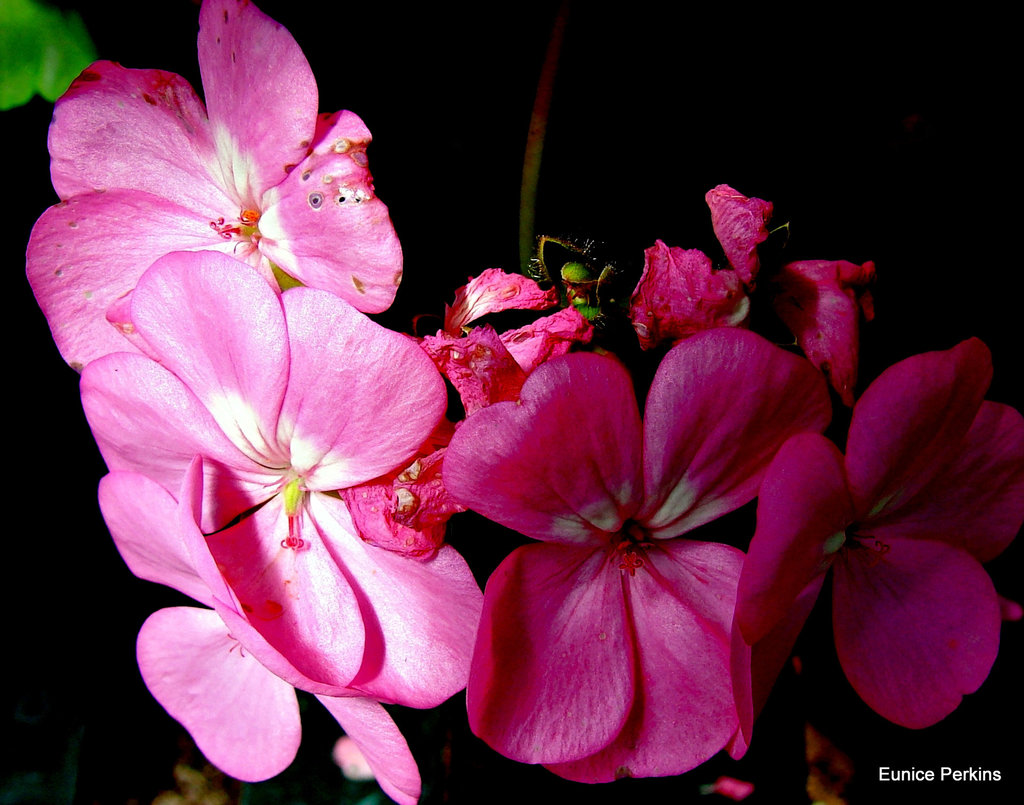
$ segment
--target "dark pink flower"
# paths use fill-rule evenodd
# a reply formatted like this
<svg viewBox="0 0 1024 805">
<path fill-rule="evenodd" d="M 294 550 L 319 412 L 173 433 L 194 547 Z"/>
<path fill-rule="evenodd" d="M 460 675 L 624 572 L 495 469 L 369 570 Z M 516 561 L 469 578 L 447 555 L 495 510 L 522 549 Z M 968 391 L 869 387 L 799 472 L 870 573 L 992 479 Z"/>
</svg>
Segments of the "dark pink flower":
<svg viewBox="0 0 1024 805">
<path fill-rule="evenodd" d="M 472 730 L 500 752 L 519 761 L 544 764 L 563 777 L 596 783 L 624 776 L 668 776 L 696 766 L 728 744 L 738 725 L 729 673 L 732 612 L 743 554 L 730 546 L 676 538 L 751 500 L 776 447 L 794 432 L 823 428 L 830 417 L 826 387 L 812 366 L 746 330 L 720 329 L 700 333 L 672 349 L 662 362 L 649 393 L 642 423 L 628 373 L 615 359 L 588 353 L 571 354 L 540 365 L 528 378 L 517 401 L 495 403 L 470 416 L 453 437 L 444 461 L 444 481 L 455 500 L 539 542 L 515 550 L 489 579 L 467 692 Z"/>
<path fill-rule="evenodd" d="M 171 251 L 210 249 L 229 253 L 256 268 L 274 286 L 288 278 L 274 274 L 281 271 L 303 284 L 329 290 L 366 312 L 379 312 L 391 305 L 402 271 L 401 249 L 384 205 L 376 198 L 365 152 L 371 135 L 360 119 L 348 111 L 318 116 L 318 89 L 305 57 L 289 33 L 247 1 L 205 0 L 200 11 L 199 55 L 206 105 L 182 77 L 160 70 L 127 69 L 107 60 L 88 67 L 56 104 L 49 136 L 52 181 L 61 202 L 44 213 L 33 230 L 27 253 L 27 274 L 63 357 L 78 367 L 104 354 L 127 348 L 120 335 L 106 320 L 108 309 L 125 296 L 152 262 Z"/>
<path fill-rule="evenodd" d="M 708 257 L 700 251 L 669 247 L 659 240 L 646 250 L 643 274 L 631 298 L 629 316 L 643 349 L 652 349 L 666 342 L 673 343 L 688 337 L 699 331 L 717 327 L 738 326 L 746 320 L 750 304 L 738 274 L 731 270 L 714 271 Z"/>
<path fill-rule="evenodd" d="M 712 226 L 730 264 L 745 285 L 752 288 L 760 265 L 756 247 L 768 237 L 767 225 L 774 209 L 771 202 L 745 196 L 727 185 L 717 186 L 707 193 L 705 198 L 711 212 Z"/>
<path fill-rule="evenodd" d="M 875 264 L 869 261 L 861 265 L 841 260 L 810 260 L 790 263 L 784 266 L 776 277 L 778 291 L 774 301 L 775 310 L 796 337 L 798 343 L 810 360 L 823 371 L 846 405 L 853 406 L 858 362 L 860 318 L 870 321 L 873 317 L 873 304 L 869 286 L 875 279 Z"/>
<path fill-rule="evenodd" d="M 1024 418 L 1012 408 L 983 400 L 991 378 L 990 352 L 979 340 L 969 340 L 948 351 L 913 356 L 886 370 L 854 405 L 845 458 L 828 439 L 812 434 L 798 435 L 782 447 L 765 476 L 758 503 L 758 523 L 740 583 L 736 617 L 740 632 L 755 651 L 754 710 L 761 703 L 776 670 L 790 647 L 828 568 L 832 569 L 833 623 L 839 660 L 850 682 L 867 704 L 889 720 L 908 727 L 924 727 L 941 720 L 984 681 L 995 658 L 999 641 L 1000 603 L 982 563 L 995 557 L 1014 538 L 1024 519 Z M 758 668 L 758 649 L 762 646 L 776 660 Z"/>
</svg>

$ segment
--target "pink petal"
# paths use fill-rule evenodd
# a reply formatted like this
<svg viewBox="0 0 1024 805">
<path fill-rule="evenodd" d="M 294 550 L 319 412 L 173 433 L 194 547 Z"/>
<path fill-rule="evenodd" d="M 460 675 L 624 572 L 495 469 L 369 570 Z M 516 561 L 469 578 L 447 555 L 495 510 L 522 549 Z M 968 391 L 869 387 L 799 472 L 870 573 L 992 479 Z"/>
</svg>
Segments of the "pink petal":
<svg viewBox="0 0 1024 805">
<path fill-rule="evenodd" d="M 846 451 L 846 468 L 849 486 L 859 519 L 874 518 L 887 509 L 893 509 L 911 497 L 953 460 L 978 411 L 991 379 L 992 369 L 990 351 L 978 339 L 970 339 L 947 351 L 926 353 L 906 359 L 887 369 L 874 381 L 854 407 Z"/>
<path fill-rule="evenodd" d="M 497 402 L 518 399 L 526 374 L 489 324 L 472 329 L 466 336 L 456 337 L 441 331 L 435 336 L 426 336 L 420 344 L 441 372 L 458 391 L 467 416 L 482 408 Z"/>
<path fill-rule="evenodd" d="M 751 541 L 739 586 L 736 620 L 747 643 L 754 646 L 785 617 L 804 588 L 826 572 L 834 556 L 845 540 L 845 531 L 853 520 L 852 504 L 846 487 L 842 455 L 828 439 L 816 433 L 795 435 L 781 447 L 767 470 L 759 492 L 756 531 Z"/>
<path fill-rule="evenodd" d="M 1024 419 L 1018 411 L 1008 406 L 987 401 L 982 404 L 969 432 L 961 444 L 961 452 L 911 499 L 866 523 L 866 532 L 885 541 L 894 538 L 930 539 L 952 544 L 972 554 L 978 561 L 988 562 L 1002 552 L 1016 536 L 1024 521 Z"/>
<path fill-rule="evenodd" d="M 485 315 L 510 309 L 543 310 L 558 304 L 558 295 L 554 287 L 544 292 L 535 281 L 521 274 L 510 274 L 496 268 L 485 270 L 475 278 L 470 278 L 468 284 L 458 289 L 452 306 L 445 308 L 444 331 L 455 336 L 461 335 L 463 327 Z"/>
<path fill-rule="evenodd" d="M 812 362 L 822 370 L 847 406 L 854 404 L 853 392 L 857 378 L 860 321 L 862 313 L 870 320 L 870 296 L 865 287 L 874 280 L 874 264 L 870 261 L 861 266 L 845 261 L 818 260 L 789 263 L 782 268 L 776 278 L 779 288 L 774 304 L 775 310 L 795 336 L 801 348 Z"/>
<path fill-rule="evenodd" d="M 348 685 L 373 697 L 414 707 L 434 707 L 465 687 L 483 596 L 464 559 L 452 548 L 443 546 L 431 560 L 418 560 L 368 545 L 356 537 L 343 504 L 330 496 L 314 495 L 310 502 L 310 514 L 327 551 L 338 567 L 342 568 L 358 600 L 365 631 L 361 668 Z M 331 607 L 322 607 L 321 612 L 335 612 Z"/>
<path fill-rule="evenodd" d="M 177 501 L 163 488 L 144 476 L 132 473 L 117 472 L 109 474 L 99 481 L 99 505 L 118 550 L 133 573 L 138 577 L 173 587 L 203 604 L 213 606 L 210 589 L 197 572 L 177 522 Z"/>
<path fill-rule="evenodd" d="M 516 549 L 491 576 L 486 587 L 484 606 L 467 693 L 469 720 L 472 731 L 505 756 L 527 763 L 557 763 L 585 757 L 603 748 L 619 733 L 634 702 L 634 669 L 632 635 L 616 556 L 603 549 L 564 545 L 534 544 Z"/>
<path fill-rule="evenodd" d="M 199 14 L 198 57 L 213 139 L 216 145 L 221 183 L 232 192 L 238 206 L 255 209 L 262 194 L 285 178 L 288 171 L 305 157 L 314 133 L 318 100 L 316 83 L 306 59 L 288 31 L 260 11 L 255 5 L 229 0 L 205 0 Z"/>
<path fill-rule="evenodd" d="M 359 595 L 353 590 L 345 566 L 340 566 L 318 531 L 311 512 L 299 511 L 301 545 L 295 548 L 287 547 L 285 541 L 289 536 L 289 524 L 279 494 L 261 508 L 232 527 L 206 537 L 207 544 L 221 574 L 239 603 L 246 619 L 265 640 L 305 677 L 325 685 L 347 687 L 362 665 L 364 650 L 364 615 Z"/>
<path fill-rule="evenodd" d="M 834 563 L 833 592 L 833 623 L 839 660 L 851 684 L 870 707 L 890 721 L 912 728 L 931 726 L 957 708 L 963 694 L 974 692 L 986 678 L 998 651 L 1000 622 L 998 598 L 987 574 L 973 557 L 953 547 L 935 541 L 893 539 L 884 553 L 852 548 L 843 552 L 844 561 Z"/>
<path fill-rule="evenodd" d="M 415 805 L 421 793 L 421 784 L 418 769 L 405 740 L 389 715 L 379 703 L 363 698 L 349 698 L 318 696 L 319 700 L 337 720 L 347 734 L 358 746 L 381 787 L 390 798 L 401 805 Z"/>
<path fill-rule="evenodd" d="M 531 324 L 500 334 L 501 340 L 520 367 L 528 374 L 540 364 L 554 358 L 567 354 L 575 344 L 584 345 L 590 343 L 593 336 L 593 326 L 573 307 L 569 307 L 548 316 L 542 317 Z"/>
<path fill-rule="evenodd" d="M 680 540 L 662 542 L 645 553 L 650 564 L 623 578 L 631 617 L 635 627 L 635 649 L 638 660 L 637 689 L 628 720 L 613 742 L 599 752 L 576 762 L 547 765 L 558 775 L 582 782 L 605 782 L 624 777 L 672 776 L 690 770 L 721 750 L 739 727 L 730 676 L 730 636 L 736 588 L 742 561 L 742 553 L 728 546 Z M 591 686 L 601 690 L 605 687 L 603 680 Z"/>
<path fill-rule="evenodd" d="M 618 531 L 639 504 L 642 485 L 640 474 L 640 422 L 630 378 L 623 367 L 611 358 L 580 352 L 541 365 L 527 378 L 519 402 L 503 402 L 481 409 L 467 419 L 453 437 L 446 454 L 443 473 L 446 486 L 456 501 L 499 523 L 534 538 L 567 543 L 606 544 L 609 534 Z"/>
<path fill-rule="evenodd" d="M 157 196 L 165 204 L 192 210 L 197 217 L 208 221 L 235 209 L 237 205 L 218 185 L 214 163 L 214 145 L 204 107 L 189 84 L 178 75 L 160 70 L 127 69 L 111 61 L 95 62 L 79 76 L 55 106 L 49 137 L 51 174 L 55 190 L 62 199 L 97 192 L 129 190 Z M 131 225 L 131 218 L 122 221 L 122 229 Z"/>
<path fill-rule="evenodd" d="M 289 765 L 297 752 L 301 731 L 297 701 L 292 686 L 270 673 L 240 646 L 214 611 L 180 607 L 157 611 L 144 623 L 137 642 L 138 665 L 148 689 L 164 708 L 189 730 L 203 754 L 225 773 L 245 781 L 260 781 L 276 775 Z"/>
<path fill-rule="evenodd" d="M 729 262 L 744 284 L 752 287 L 759 268 L 759 259 L 755 248 L 768 237 L 767 225 L 773 210 L 773 203 L 755 198 L 748 198 L 727 185 L 718 185 L 706 194 L 705 198 L 711 212 L 712 226 Z"/>
<path fill-rule="evenodd" d="M 786 439 L 802 431 L 822 431 L 830 419 L 830 404 L 823 380 L 808 362 L 783 350 L 750 331 L 729 328 L 702 332 L 674 347 L 662 361 L 648 395 L 644 425 L 644 465 L 647 502 L 641 520 L 656 538 L 673 537 L 733 510 L 753 499 L 771 458 Z"/>
<path fill-rule="evenodd" d="M 139 281 L 132 298 L 132 321 L 163 365 L 171 371 L 203 402 L 227 437 L 254 462 L 270 467 L 288 466 L 287 452 L 277 443 L 277 422 L 289 374 L 288 333 L 279 298 L 259 274 L 225 255 L 213 252 L 176 252 L 157 260 Z"/>
<path fill-rule="evenodd" d="M 121 353 L 106 356 L 89 364 L 83 372 L 81 383 L 82 404 L 101 453 L 110 470 L 137 472 L 147 476 L 168 490 L 177 490 L 193 457 L 199 454 L 207 459 L 204 466 L 207 482 L 204 528 L 211 531 L 221 527 L 242 512 L 267 499 L 280 483 L 280 474 L 268 471 L 244 455 L 224 435 L 205 407 L 173 374 L 151 360 L 140 355 Z"/>
<path fill-rule="evenodd" d="M 74 197 L 47 210 L 34 225 L 27 251 L 27 274 L 38 302 L 49 323 L 53 336 L 64 359 L 78 370 L 96 358 L 112 352 L 135 351 L 133 345 L 106 319 L 107 310 L 133 289 L 145 270 L 158 258 L 171 251 L 205 249 L 228 250 L 232 247 L 210 228 L 209 221 L 189 209 L 152 195 L 136 191 L 112 190 L 108 192 Z"/>
<path fill-rule="evenodd" d="M 402 276 L 403 259 L 401 248 L 385 205 L 375 195 L 366 153 L 371 135 L 360 119 L 349 111 L 320 118 L 312 152 L 264 196 L 259 227 L 261 234 L 260 249 L 270 260 L 302 283 L 335 293 L 360 310 L 371 313 L 385 311 L 393 300 Z"/>
<path fill-rule="evenodd" d="M 713 271 L 710 260 L 700 251 L 668 247 L 660 240 L 645 251 L 644 271 L 631 299 L 629 316 L 643 349 L 652 349 L 665 342 L 673 343 L 691 336 L 699 331 L 715 327 L 737 326 L 745 321 L 750 306 L 738 275 L 730 271 Z"/>
<path fill-rule="evenodd" d="M 292 358 L 287 392 L 281 411 L 277 439 L 288 448 L 291 466 L 304 477 L 306 489 L 331 490 L 362 483 L 405 464 L 435 428 L 448 402 L 442 378 L 415 341 L 407 336 L 385 329 L 329 293 L 297 287 L 282 295 Z"/>
</svg>

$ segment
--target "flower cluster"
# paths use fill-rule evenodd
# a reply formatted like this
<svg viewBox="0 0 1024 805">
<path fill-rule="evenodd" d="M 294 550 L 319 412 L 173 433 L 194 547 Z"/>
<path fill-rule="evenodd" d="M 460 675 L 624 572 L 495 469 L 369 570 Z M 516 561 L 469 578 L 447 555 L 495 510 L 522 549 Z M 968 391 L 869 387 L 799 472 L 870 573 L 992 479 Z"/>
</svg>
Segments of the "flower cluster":
<svg viewBox="0 0 1024 805">
<path fill-rule="evenodd" d="M 178 589 L 201 606 L 159 609 L 140 628 L 136 657 L 147 688 L 217 766 L 243 781 L 266 780 L 292 763 L 301 734 L 296 689 L 315 696 L 339 722 L 386 793 L 400 804 L 418 801 L 422 787 L 413 754 L 383 704 L 432 708 L 464 689 L 472 731 L 502 755 L 584 783 L 682 774 L 724 749 L 738 759 L 754 737 L 753 724 L 830 571 L 836 646 L 845 674 L 868 706 L 897 724 L 920 728 L 940 721 L 985 680 L 999 649 L 1000 599 L 983 565 L 1008 546 L 1024 522 L 1024 418 L 1011 407 L 984 400 L 993 373 L 988 349 L 977 339 L 898 362 L 857 395 L 860 327 L 872 318 L 874 264 L 812 259 L 773 265 L 762 253 L 774 206 L 721 184 L 705 196 L 720 255 L 654 243 L 627 300 L 607 304 L 584 265 L 567 262 L 559 286 L 489 268 L 458 290 L 436 334 L 418 337 L 388 330 L 367 316 L 390 306 L 402 275 L 402 249 L 367 169 L 368 129 L 349 111 L 319 116 L 313 74 L 290 34 L 246 1 L 203 0 L 198 50 L 206 103 L 178 75 L 99 62 L 83 72 L 56 106 L 50 133 L 53 185 L 62 201 L 42 214 L 28 243 L 27 275 L 64 359 L 81 372 L 81 403 L 109 473 L 99 484 L 99 506 L 118 549 L 134 575 Z M 505 557 L 481 590 L 467 562 L 445 540 L 448 521 L 468 509 L 529 539 Z M 766 299 L 797 343 L 783 348 L 752 329 L 750 310 Z M 755 531 L 737 538 L 721 519 L 757 499 Z M 839 444 L 828 437 L 834 400 L 852 416 L 848 436 Z M 496 325 L 507 310 L 534 318 L 504 332 Z"/>
</svg>

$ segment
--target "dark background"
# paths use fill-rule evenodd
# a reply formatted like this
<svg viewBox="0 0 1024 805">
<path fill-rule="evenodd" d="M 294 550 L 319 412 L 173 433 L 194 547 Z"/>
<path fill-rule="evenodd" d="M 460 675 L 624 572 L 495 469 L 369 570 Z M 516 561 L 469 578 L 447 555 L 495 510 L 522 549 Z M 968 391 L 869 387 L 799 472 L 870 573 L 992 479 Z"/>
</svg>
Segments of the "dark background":
<svg viewBox="0 0 1024 805">
<path fill-rule="evenodd" d="M 641 1 L 615 5 L 577 2 L 570 15 L 541 174 L 538 231 L 598 239 L 625 266 L 634 268 L 654 240 L 717 254 L 703 193 L 720 182 L 775 203 L 775 223 L 792 222 L 785 259 L 838 258 L 877 262 L 876 320 L 864 330 L 861 388 L 895 360 L 977 335 L 992 348 L 996 370 L 989 398 L 1024 408 L 1020 387 L 1021 237 L 1019 133 L 1009 114 L 1020 103 L 1008 21 L 969 9 L 925 21 L 859 6 L 799 14 L 774 8 L 659 8 Z M 112 546 L 95 503 L 95 487 L 104 470 L 79 407 L 76 375 L 61 362 L 21 271 L 31 223 L 56 199 L 49 184 L 46 131 L 52 106 L 39 100 L 0 115 L 9 177 L 3 246 L 14 302 L 6 393 L 12 445 L 8 460 L 4 660 L 0 802 L 146 803 L 175 785 L 171 770 L 178 759 L 201 765 L 183 732 L 147 694 L 135 667 L 134 638 L 145 616 L 181 597 L 131 577 Z M 516 268 L 519 173 L 534 90 L 557 2 L 394 5 L 265 0 L 257 5 L 293 32 L 318 78 L 323 112 L 348 107 L 362 116 L 375 136 L 370 156 L 378 194 L 388 203 L 406 254 L 406 280 L 383 323 L 406 330 L 417 313 L 440 314 L 464 279 L 488 267 Z M 506 795 L 540 804 L 584 797 L 591 803 L 699 801 L 698 787 L 725 773 L 756 783 L 753 802 L 805 802 L 804 724 L 808 721 L 850 758 L 854 772 L 845 792 L 850 801 L 1012 801 L 1020 794 L 1021 624 L 1004 624 L 1002 652 L 986 684 L 943 723 L 921 732 L 891 726 L 860 702 L 842 677 L 831 646 L 826 605 L 819 606 L 797 648 L 803 672 L 786 671 L 742 763 L 719 757 L 684 777 L 585 787 L 501 758 L 468 733 L 461 696 L 432 713 L 396 712 L 424 774 L 424 802 L 476 803 Z M 188 0 L 155 0 L 145 3 L 77 2 L 102 58 L 178 72 L 200 87 L 195 50 L 197 7 Z M 343 803 L 373 796 L 373 788 L 344 783 L 327 757 L 338 727 L 314 701 L 304 714 L 305 739 L 297 764 L 274 782 L 226 790 L 249 803 Z M 452 521 L 452 538 L 482 579 L 519 540 L 468 514 Z M 1000 769 L 1003 783 L 878 785 L 877 767 L 943 767 Z M 1021 545 L 1015 545 L 988 567 L 1001 593 L 1020 601 Z M 749 507 L 729 522 L 749 530 Z M 844 776 L 834 755 L 828 771 Z"/>
</svg>

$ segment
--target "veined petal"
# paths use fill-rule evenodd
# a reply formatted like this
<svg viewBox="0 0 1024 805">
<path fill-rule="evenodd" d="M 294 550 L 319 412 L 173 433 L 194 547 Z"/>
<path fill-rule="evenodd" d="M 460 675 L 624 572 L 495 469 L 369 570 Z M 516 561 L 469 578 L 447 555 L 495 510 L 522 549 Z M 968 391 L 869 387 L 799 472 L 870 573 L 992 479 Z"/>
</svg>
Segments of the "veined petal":
<svg viewBox="0 0 1024 805">
<path fill-rule="evenodd" d="M 739 585 L 736 618 L 744 638 L 749 645 L 757 644 L 789 611 L 802 590 L 817 577 L 823 576 L 845 539 L 845 530 L 853 521 L 852 503 L 846 487 L 842 455 L 830 441 L 818 434 L 799 434 L 788 440 L 780 449 L 767 470 L 759 492 L 756 531 L 750 544 Z"/>
<path fill-rule="evenodd" d="M 637 659 L 637 688 L 629 718 L 615 740 L 602 750 L 577 762 L 546 765 L 558 775 L 582 782 L 606 782 L 625 777 L 646 777 L 676 775 L 692 769 L 722 749 L 739 727 L 730 674 L 730 638 L 737 583 L 743 559 L 741 552 L 728 546 L 682 540 L 665 541 L 645 551 L 648 564 L 623 580 L 630 616 L 635 628 L 635 651 Z"/>
<path fill-rule="evenodd" d="M 438 423 L 448 403 L 443 381 L 428 357 L 411 338 L 381 327 L 343 301 L 324 291 L 296 287 L 282 295 L 291 353 L 291 367 L 277 437 L 288 450 L 292 467 L 305 477 L 306 487 L 315 490 L 331 490 L 356 485 L 399 467 L 412 456 Z"/>
<path fill-rule="evenodd" d="M 52 182 L 61 199 L 96 192 L 127 190 L 151 194 L 170 204 L 194 211 L 198 217 L 210 219 L 238 208 L 209 172 L 213 162 L 214 149 L 205 109 L 190 85 L 181 76 L 160 70 L 127 69 L 113 62 L 99 61 L 85 69 L 56 104 L 49 134 Z M 158 233 L 163 223 L 157 218 L 149 228 Z"/>
<path fill-rule="evenodd" d="M 861 698 L 880 715 L 904 727 L 921 728 L 935 723 L 956 709 L 963 695 L 974 692 L 986 678 L 997 654 L 1001 620 L 997 594 L 986 572 L 974 558 L 956 547 L 924 540 L 893 539 L 884 553 L 850 548 L 833 567 L 833 621 L 838 657 L 847 677 Z"/>
<path fill-rule="evenodd" d="M 536 544 L 518 548 L 503 561 L 487 582 L 483 611 L 467 693 L 469 720 L 472 731 L 505 756 L 527 763 L 559 763 L 585 757 L 602 749 L 618 735 L 633 705 L 635 680 L 634 651 L 620 573 L 605 549 L 566 545 Z"/>
<path fill-rule="evenodd" d="M 142 191 L 114 190 L 74 197 L 46 210 L 33 227 L 27 251 L 27 276 L 63 358 L 78 370 L 96 358 L 112 352 L 135 351 L 133 345 L 105 318 L 109 308 L 133 289 L 145 270 L 158 258 L 171 251 L 204 249 L 231 251 L 233 246 L 211 229 L 210 219 L 186 207 Z"/>
<path fill-rule="evenodd" d="M 884 541 L 895 538 L 929 539 L 948 543 L 964 549 L 981 562 L 987 562 L 1003 551 L 1019 532 L 1024 518 L 1024 419 L 1018 411 L 1006 405 L 985 401 L 960 447 L 961 452 L 938 474 L 910 499 L 867 523 L 866 532 Z"/>
<path fill-rule="evenodd" d="M 393 301 L 402 276 L 403 262 L 401 247 L 384 203 L 376 197 L 366 154 L 371 135 L 359 118 L 350 112 L 344 111 L 320 118 L 313 150 L 283 181 L 263 196 L 260 249 L 269 259 L 303 284 L 333 292 L 363 312 L 376 313 L 387 309 Z"/>
<path fill-rule="evenodd" d="M 728 327 L 699 333 L 670 350 L 659 367 L 648 396 L 644 424 L 644 462 L 646 505 L 639 518 L 657 539 L 676 536 L 735 509 L 752 499 L 774 454 L 787 438 L 802 431 L 821 431 L 828 423 L 831 411 L 824 380 L 808 362 L 777 347 L 752 332 Z"/>
<path fill-rule="evenodd" d="M 543 291 L 535 281 L 521 274 L 511 274 L 495 268 L 485 270 L 475 278 L 471 277 L 466 285 L 458 289 L 453 304 L 445 307 L 444 331 L 455 336 L 461 335 L 464 326 L 490 313 L 511 309 L 543 310 L 552 307 L 558 303 L 557 291 L 553 288 Z"/>
<path fill-rule="evenodd" d="M 363 698 L 350 698 L 317 696 L 320 701 L 336 719 L 344 731 L 358 746 L 384 792 L 399 805 L 415 805 L 422 789 L 418 769 L 406 742 L 391 717 L 378 702 Z"/>
<path fill-rule="evenodd" d="M 570 543 L 602 544 L 634 513 L 641 496 L 640 457 L 640 422 L 630 378 L 622 366 L 610 358 L 579 352 L 541 365 L 526 380 L 519 401 L 498 403 L 477 411 L 455 432 L 445 457 L 443 476 L 449 492 L 457 501 L 495 521 L 536 539 Z"/>
<path fill-rule="evenodd" d="M 710 209 L 713 228 L 730 264 L 745 284 L 752 287 L 759 268 L 759 259 L 755 248 L 768 237 L 767 225 L 773 210 L 773 203 L 756 198 L 749 198 L 725 184 L 715 187 L 706 194 L 705 199 Z"/>
<path fill-rule="evenodd" d="M 279 774 L 292 762 L 302 737 L 298 706 L 293 687 L 267 670 L 236 641 L 215 611 L 185 607 L 158 610 L 144 623 L 137 642 L 138 665 L 148 689 L 170 714 L 187 728 L 206 757 L 225 773 L 245 781 L 260 781 Z"/>
<path fill-rule="evenodd" d="M 83 372 L 80 385 L 83 407 L 101 453 L 110 470 L 138 472 L 149 477 L 168 490 L 177 490 L 194 455 L 203 455 L 206 480 L 203 528 L 212 531 L 222 527 L 237 515 L 269 497 L 281 483 L 280 473 L 268 471 L 241 453 L 225 436 L 207 410 L 185 385 L 168 370 L 146 357 L 131 353 L 116 353 L 92 362 Z"/>
<path fill-rule="evenodd" d="M 160 259 L 141 277 L 132 298 L 132 321 L 163 365 L 175 374 L 202 401 L 227 437 L 254 462 L 271 467 L 287 467 L 288 456 L 277 440 L 278 419 L 289 373 L 288 333 L 279 297 L 258 273 L 226 255 L 213 252 L 175 252 Z"/>
<path fill-rule="evenodd" d="M 245 207 L 254 205 L 268 188 L 278 184 L 304 157 L 312 142 L 317 115 L 318 96 L 315 80 L 301 49 L 287 30 L 250 3 L 237 0 L 205 0 L 199 14 L 198 57 L 212 134 L 224 187 L 233 191 L 236 202 Z"/>
<path fill-rule="evenodd" d="M 98 494 L 101 511 L 119 552 L 132 572 L 140 578 L 170 586 L 208 606 L 213 606 L 210 588 L 196 571 L 177 521 L 177 501 L 165 490 L 152 480 L 136 473 L 114 472 L 101 479 Z"/>
<path fill-rule="evenodd" d="M 298 512 L 300 545 L 290 546 L 287 541 L 291 533 L 279 494 L 234 526 L 206 537 L 206 541 L 220 571 L 239 603 L 245 618 L 264 639 L 303 675 L 324 685 L 346 687 L 362 665 L 364 650 L 364 615 L 344 569 L 338 565 L 315 526 L 308 511 Z"/>
<path fill-rule="evenodd" d="M 467 564 L 453 548 L 444 545 L 433 558 L 423 561 L 369 545 L 358 537 L 343 503 L 333 498 L 318 494 L 311 496 L 310 514 L 329 554 L 346 575 L 359 602 L 366 633 L 361 667 L 348 685 L 378 699 L 415 707 L 434 707 L 465 687 L 483 596 Z"/>
<path fill-rule="evenodd" d="M 911 497 L 953 460 L 981 405 L 992 376 L 991 356 L 987 347 L 978 339 L 970 339 L 949 350 L 912 356 L 888 368 L 873 382 L 854 406 L 846 450 L 846 472 L 858 519 L 873 519 L 886 510 L 895 508 Z"/>
</svg>

